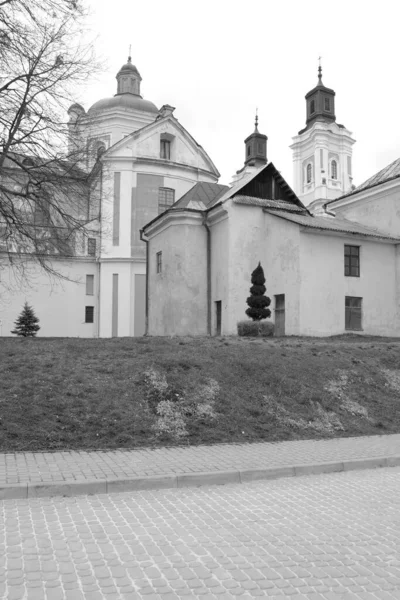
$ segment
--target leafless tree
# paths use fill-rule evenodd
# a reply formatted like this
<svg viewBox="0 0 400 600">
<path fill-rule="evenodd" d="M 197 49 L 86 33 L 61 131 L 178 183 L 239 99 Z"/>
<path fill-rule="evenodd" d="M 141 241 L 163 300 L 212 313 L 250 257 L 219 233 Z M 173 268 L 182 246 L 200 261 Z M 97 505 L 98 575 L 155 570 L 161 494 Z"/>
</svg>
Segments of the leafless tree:
<svg viewBox="0 0 400 600">
<path fill-rule="evenodd" d="M 51 275 L 60 276 L 55 258 L 74 256 L 82 250 L 87 235 L 93 236 L 97 214 L 93 207 L 99 163 L 89 171 L 86 160 L 84 143 L 67 144 L 68 130 L 67 111 L 79 91 L 79 87 L 87 82 L 100 67 L 94 58 L 92 45 L 83 41 L 86 35 L 84 28 L 86 12 L 79 0 L 0 0 L 0 266 L 12 263 L 17 270 L 32 260 Z"/>
</svg>

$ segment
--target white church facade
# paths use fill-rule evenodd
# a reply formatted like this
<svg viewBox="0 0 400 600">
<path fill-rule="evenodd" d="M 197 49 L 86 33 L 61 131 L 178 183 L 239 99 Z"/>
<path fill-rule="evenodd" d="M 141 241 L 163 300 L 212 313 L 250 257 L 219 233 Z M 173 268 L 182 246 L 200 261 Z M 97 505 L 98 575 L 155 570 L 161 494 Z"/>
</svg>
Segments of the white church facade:
<svg viewBox="0 0 400 600">
<path fill-rule="evenodd" d="M 143 99 L 140 93 L 141 76 L 130 58 L 117 74 L 117 95 L 98 101 L 86 112 L 82 106 L 75 104 L 69 108 L 69 147 L 84 145 L 87 149 L 87 163 L 81 166 L 89 172 L 97 165 L 98 173 L 96 193 L 100 196 L 98 210 L 101 219 L 93 223 L 93 235 L 84 241 L 84 248 L 76 250 L 76 256 L 67 258 L 54 257 L 54 268 L 64 279 L 51 279 L 31 262 L 28 281 L 14 279 L 19 274 L 13 269 L 2 269 L 2 291 L 0 303 L 0 335 L 8 336 L 25 300 L 32 305 L 40 321 L 40 336 L 108 337 L 143 335 L 145 330 L 146 244 L 140 238 L 140 229 L 150 220 L 168 208 L 198 182 L 216 183 L 220 174 L 208 155 L 173 115 L 174 108 L 165 104 L 160 110 L 151 102 Z"/>
<path fill-rule="evenodd" d="M 245 139 L 245 165 L 234 175 L 231 187 L 218 184 L 219 173 L 209 156 L 177 120 L 172 106 L 165 105 L 160 109 L 141 96 L 141 76 L 130 60 L 117 73 L 117 95 L 96 102 L 87 112 L 76 103 L 69 110 L 69 145 L 87 147 L 87 161 L 82 167 L 98 174 L 96 190 L 99 200 L 93 224 L 93 232 L 73 258 L 54 257 L 55 267 L 66 279 L 53 282 L 32 264 L 28 283 L 13 281 L 14 270 L 1 270 L 2 290 L 0 301 L 0 336 L 8 336 L 25 300 L 32 305 L 41 323 L 40 337 L 113 337 L 151 335 L 235 335 L 238 321 L 244 320 L 251 273 L 260 261 L 263 267 L 277 335 L 306 335 L 325 336 L 351 332 L 383 336 L 400 335 L 400 218 L 397 213 L 400 200 L 400 159 L 354 190 L 352 168 L 353 133 L 336 123 L 334 91 L 324 86 L 320 69 L 317 86 L 306 95 L 306 127 L 293 138 L 294 190 L 267 158 L 267 136 L 259 133 L 257 119 L 254 132 Z"/>
</svg>

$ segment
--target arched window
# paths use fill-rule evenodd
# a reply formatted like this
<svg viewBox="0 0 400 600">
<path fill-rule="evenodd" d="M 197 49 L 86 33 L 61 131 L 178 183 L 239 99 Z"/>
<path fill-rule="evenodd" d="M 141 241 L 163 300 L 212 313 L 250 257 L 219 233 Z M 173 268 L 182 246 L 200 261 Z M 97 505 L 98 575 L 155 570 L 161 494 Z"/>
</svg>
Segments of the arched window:
<svg viewBox="0 0 400 600">
<path fill-rule="evenodd" d="M 310 183 L 312 179 L 312 166 L 310 162 L 307 166 L 307 183 Z"/>
<path fill-rule="evenodd" d="M 336 180 L 337 178 L 337 164 L 336 160 L 332 160 L 331 165 L 331 178 Z"/>
</svg>

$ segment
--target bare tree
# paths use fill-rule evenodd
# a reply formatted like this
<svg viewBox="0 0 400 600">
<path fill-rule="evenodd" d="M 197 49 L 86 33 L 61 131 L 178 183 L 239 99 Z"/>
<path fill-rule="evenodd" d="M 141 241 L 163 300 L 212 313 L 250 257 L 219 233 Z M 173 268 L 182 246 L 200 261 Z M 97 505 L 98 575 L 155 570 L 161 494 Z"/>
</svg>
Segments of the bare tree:
<svg viewBox="0 0 400 600">
<path fill-rule="evenodd" d="M 92 45 L 83 43 L 85 11 L 79 0 L 0 0 L 0 260 L 21 269 L 25 261 L 34 261 L 50 274 L 60 276 L 53 257 L 74 256 L 82 250 L 85 237 L 94 235 L 97 213 L 93 208 L 99 163 L 89 172 L 85 156 L 86 150 L 84 142 L 68 143 L 67 111 L 79 89 L 100 68 L 94 59 Z M 81 117 L 78 109 L 74 127 Z"/>
</svg>

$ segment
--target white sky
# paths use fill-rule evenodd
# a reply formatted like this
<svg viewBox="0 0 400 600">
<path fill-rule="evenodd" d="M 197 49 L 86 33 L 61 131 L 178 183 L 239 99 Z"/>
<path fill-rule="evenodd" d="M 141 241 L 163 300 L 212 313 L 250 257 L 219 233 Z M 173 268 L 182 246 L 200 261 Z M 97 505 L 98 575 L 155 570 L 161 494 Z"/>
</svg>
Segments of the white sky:
<svg viewBox="0 0 400 600">
<path fill-rule="evenodd" d="M 318 55 L 322 55 L 323 83 L 336 91 L 336 121 L 347 126 L 357 141 L 353 148 L 353 182 L 358 185 L 400 156 L 400 124 L 399 29 L 400 3 L 396 0 L 338 0 L 331 2 L 308 0 L 200 0 L 89 0 L 92 11 L 90 25 L 96 39 L 96 51 L 106 62 L 105 72 L 77 101 L 82 101 L 86 109 L 98 99 L 116 94 L 115 75 L 127 58 L 129 47 L 132 43 L 132 60 L 142 76 L 141 94 L 159 107 L 166 103 L 176 107 L 174 115 L 207 152 L 221 173 L 220 183 L 229 183 L 233 173 L 244 165 L 244 140 L 253 130 L 256 105 L 259 112 L 259 130 L 268 136 L 268 160 L 272 161 L 291 186 L 292 182 L 292 165 L 291 138 L 305 126 L 305 94 L 317 84 Z"/>
</svg>

